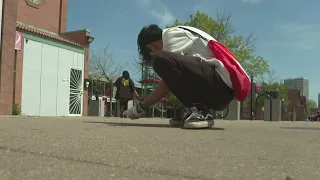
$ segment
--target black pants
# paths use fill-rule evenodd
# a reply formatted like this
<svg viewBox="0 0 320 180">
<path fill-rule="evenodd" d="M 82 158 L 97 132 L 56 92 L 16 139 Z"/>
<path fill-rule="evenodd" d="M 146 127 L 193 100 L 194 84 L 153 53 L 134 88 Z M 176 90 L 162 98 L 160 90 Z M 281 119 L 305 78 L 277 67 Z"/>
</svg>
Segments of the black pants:
<svg viewBox="0 0 320 180">
<path fill-rule="evenodd" d="M 125 100 L 121 99 L 119 100 L 120 108 L 120 117 L 122 117 L 123 112 L 127 110 L 128 108 L 128 101 L 130 100 Z"/>
<path fill-rule="evenodd" d="M 233 90 L 226 85 L 221 78 L 214 68 L 205 63 L 200 61 L 200 58 L 191 56 L 186 56 L 175 53 L 165 51 L 161 51 L 154 54 L 152 58 L 152 65 L 155 71 L 162 79 L 166 84 L 174 95 L 187 107 L 191 107 L 196 106 L 199 110 L 205 107 L 210 108 L 214 110 L 224 110 L 233 99 L 234 95 Z"/>
</svg>

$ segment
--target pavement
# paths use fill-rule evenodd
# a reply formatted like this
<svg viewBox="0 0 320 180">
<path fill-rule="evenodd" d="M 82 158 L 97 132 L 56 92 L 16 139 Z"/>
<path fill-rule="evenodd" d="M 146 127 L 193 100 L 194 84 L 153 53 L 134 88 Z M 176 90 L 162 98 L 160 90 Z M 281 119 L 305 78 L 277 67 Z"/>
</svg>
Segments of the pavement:
<svg viewBox="0 0 320 180">
<path fill-rule="evenodd" d="M 252 121 L 236 121 L 216 120 L 214 129 L 190 130 L 169 127 L 167 119 L 143 119 L 132 121 L 127 119 L 88 117 L 20 117 L 0 116 L 0 180 L 107 180 L 127 180 L 131 179 L 138 180 L 180 180 L 184 179 L 225 180 L 314 180 L 320 178 L 320 122 L 278 122 Z"/>
</svg>

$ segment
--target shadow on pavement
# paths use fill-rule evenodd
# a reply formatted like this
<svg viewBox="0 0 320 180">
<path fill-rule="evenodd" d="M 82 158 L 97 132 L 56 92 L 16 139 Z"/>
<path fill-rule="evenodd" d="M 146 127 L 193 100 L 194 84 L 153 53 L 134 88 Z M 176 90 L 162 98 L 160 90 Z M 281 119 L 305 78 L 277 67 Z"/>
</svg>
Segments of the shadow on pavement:
<svg viewBox="0 0 320 180">
<path fill-rule="evenodd" d="M 320 129 L 319 127 L 280 127 L 280 129 L 284 129 L 299 130 L 308 130 L 319 131 Z"/>
<path fill-rule="evenodd" d="M 134 127 L 147 127 L 164 128 L 178 128 L 183 129 L 180 127 L 174 127 L 168 124 L 150 124 L 134 123 L 121 123 L 113 122 L 91 121 L 84 121 L 84 123 L 102 124 L 105 124 L 110 126 L 114 126 L 125 127 L 129 126 Z M 213 127 L 209 129 L 208 128 L 202 129 L 186 129 L 189 130 L 226 130 L 223 128 L 217 128 Z"/>
</svg>

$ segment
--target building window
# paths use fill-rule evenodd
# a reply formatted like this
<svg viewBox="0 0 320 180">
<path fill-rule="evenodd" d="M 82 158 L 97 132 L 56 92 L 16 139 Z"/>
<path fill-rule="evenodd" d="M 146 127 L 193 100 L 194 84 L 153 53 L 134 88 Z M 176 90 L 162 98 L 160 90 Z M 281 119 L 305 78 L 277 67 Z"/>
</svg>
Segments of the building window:
<svg viewBox="0 0 320 180">
<path fill-rule="evenodd" d="M 39 8 L 47 1 L 45 0 L 26 0 L 26 3 L 30 6 L 31 6 L 35 8 Z"/>
</svg>

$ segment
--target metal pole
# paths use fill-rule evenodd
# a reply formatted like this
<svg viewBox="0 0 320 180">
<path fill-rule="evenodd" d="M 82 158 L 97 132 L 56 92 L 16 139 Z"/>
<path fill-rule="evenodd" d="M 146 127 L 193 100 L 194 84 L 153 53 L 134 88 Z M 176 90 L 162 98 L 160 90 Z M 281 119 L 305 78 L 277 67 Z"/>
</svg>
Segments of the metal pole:
<svg viewBox="0 0 320 180">
<path fill-rule="evenodd" d="M 164 107 L 163 109 L 164 101 L 162 101 L 161 104 L 161 118 L 163 118 L 163 113 Z"/>
<path fill-rule="evenodd" d="M 93 91 L 94 87 L 94 84 L 93 86 L 94 81 L 92 77 L 91 82 L 91 96 L 90 98 L 91 100 L 94 93 Z"/>
<path fill-rule="evenodd" d="M 152 68 L 151 74 L 152 72 L 152 91 L 154 91 L 155 84 L 154 79 L 155 81 L 154 74 L 155 72 Z M 152 118 L 154 118 L 154 111 L 155 109 L 154 108 L 155 104 L 153 104 L 152 107 Z"/>
<path fill-rule="evenodd" d="M 113 95 L 113 83 L 111 80 L 110 89 L 110 99 L 109 97 L 110 101 L 110 117 L 113 117 L 113 102 L 112 101 L 113 97 L 112 99 Z"/>
<path fill-rule="evenodd" d="M 250 120 L 252 121 L 254 116 L 253 113 L 253 85 L 254 87 L 253 79 L 254 79 L 252 75 L 251 77 L 251 92 L 250 90 L 251 95 L 250 98 L 251 96 L 250 101 Z"/>
<path fill-rule="evenodd" d="M 104 80 L 103 87 L 104 88 L 103 92 L 104 90 L 103 94 L 103 98 L 101 98 L 105 101 L 103 101 L 105 106 L 107 103 L 106 101 L 107 101 L 106 89 L 105 85 L 106 87 L 106 84 Z M 105 108 L 103 109 L 104 113 L 104 117 L 107 116 L 106 111 L 107 109 L 106 108 L 104 105 Z"/>
<path fill-rule="evenodd" d="M 270 115 L 270 121 L 272 121 L 272 112 L 273 108 L 272 103 L 272 98 L 269 99 L 270 103 L 270 112 L 269 117 Z"/>
</svg>

